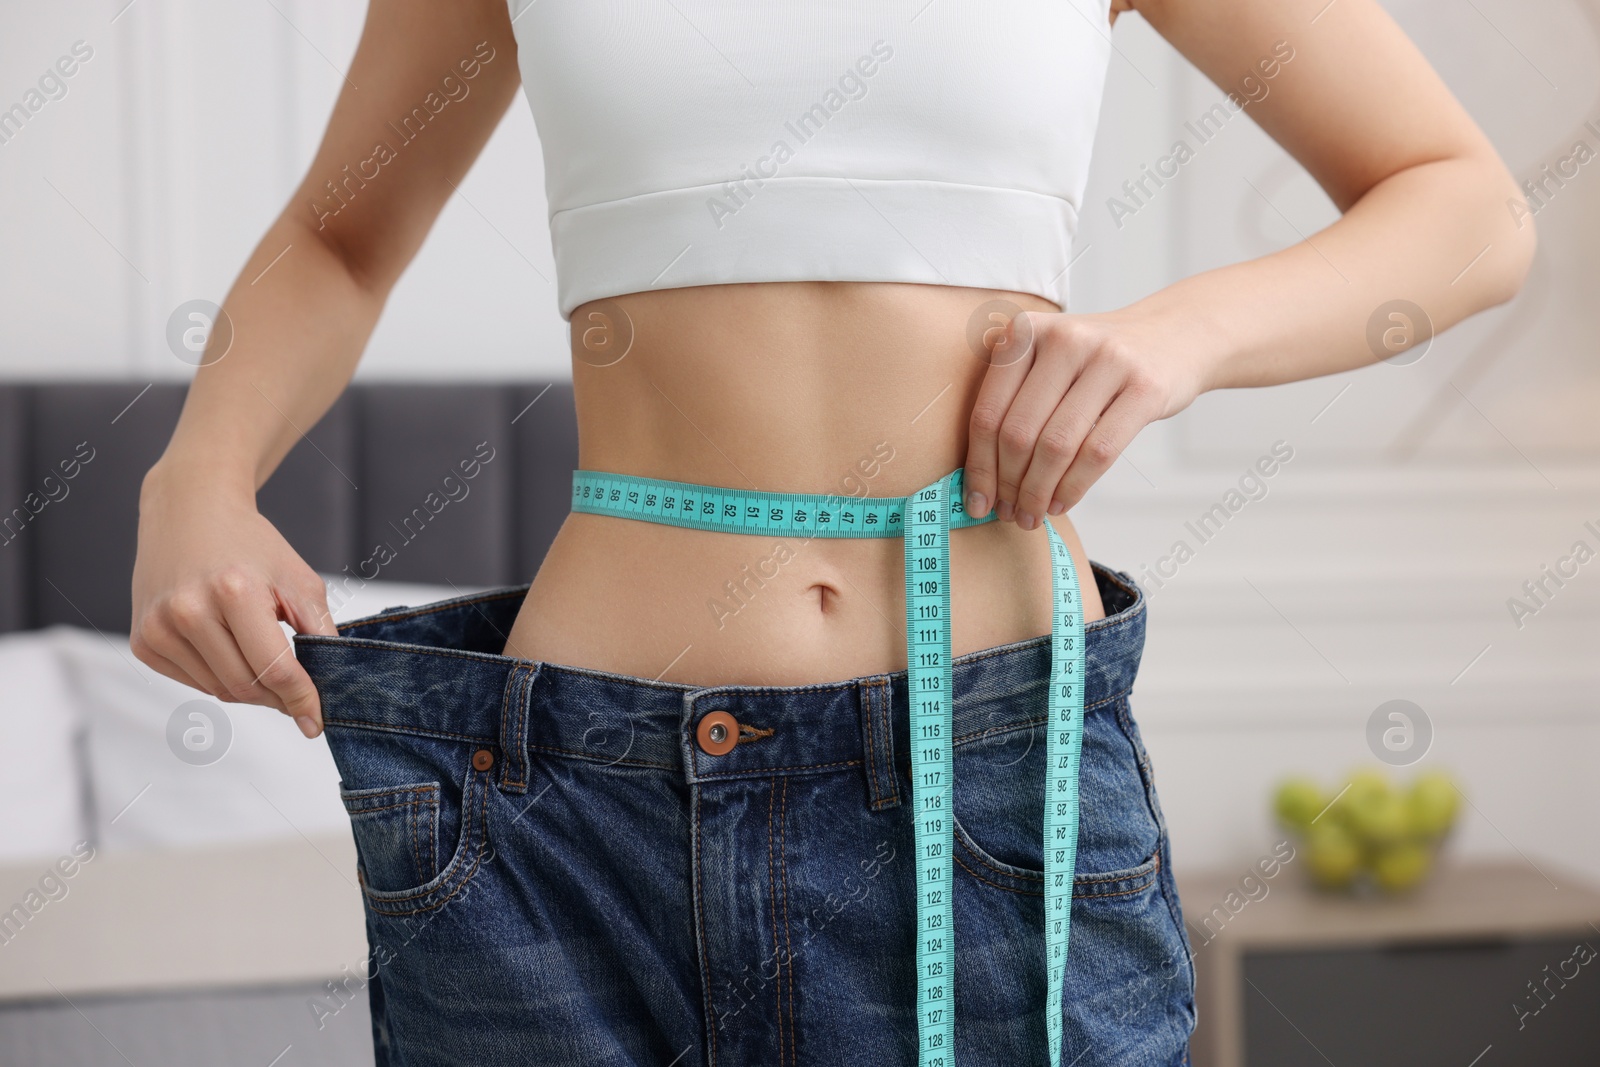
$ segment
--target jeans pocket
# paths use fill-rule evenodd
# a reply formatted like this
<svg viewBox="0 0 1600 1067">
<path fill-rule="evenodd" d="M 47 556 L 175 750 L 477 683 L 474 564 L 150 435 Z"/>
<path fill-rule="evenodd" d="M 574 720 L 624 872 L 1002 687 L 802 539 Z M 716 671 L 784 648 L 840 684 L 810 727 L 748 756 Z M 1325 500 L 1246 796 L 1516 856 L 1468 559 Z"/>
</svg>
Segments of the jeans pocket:
<svg viewBox="0 0 1600 1067">
<path fill-rule="evenodd" d="M 1074 900 L 1111 901 L 1144 893 L 1158 886 L 1161 869 L 1161 854 L 1159 848 L 1143 862 L 1135 866 L 1113 871 L 1086 873 L 1080 869 L 1074 880 Z"/>
<path fill-rule="evenodd" d="M 341 775 L 340 794 L 350 818 L 358 855 L 358 874 L 368 910 L 380 915 L 407 916 L 441 907 L 475 874 L 488 853 L 487 808 L 494 770 L 477 770 L 472 757 L 479 746 L 458 741 L 330 724 L 326 735 Z"/>
<path fill-rule="evenodd" d="M 992 730 L 953 745 L 953 832 L 956 867 L 981 882 L 1018 892 L 1043 894 L 1042 829 L 1045 763 L 1044 734 L 1036 726 L 1020 725 Z"/>
<path fill-rule="evenodd" d="M 1150 865 L 1161 847 L 1163 832 L 1146 755 L 1128 710 L 1128 697 L 1124 693 L 1086 712 L 1079 780 L 1081 803 L 1077 863 L 1078 873 L 1116 880 L 1114 876 Z"/>
<path fill-rule="evenodd" d="M 438 844 L 440 809 L 440 783 L 431 782 L 389 787 L 354 789 L 341 787 L 340 795 L 350 819 L 357 847 L 360 878 L 364 885 L 377 891 L 394 891 L 417 887 L 439 874 Z"/>
<path fill-rule="evenodd" d="M 978 879 L 1012 891 L 1043 893 L 1043 826 L 1047 764 L 1046 742 L 1042 724 L 997 730 L 957 744 L 954 751 L 954 833 L 957 865 Z M 1119 696 L 1085 711 L 1079 773 L 1079 824 L 1073 896 L 1096 898 L 1149 890 L 1159 883 L 1161 827 L 1148 782 L 1147 760 L 1125 713 L 1126 696 Z"/>
</svg>

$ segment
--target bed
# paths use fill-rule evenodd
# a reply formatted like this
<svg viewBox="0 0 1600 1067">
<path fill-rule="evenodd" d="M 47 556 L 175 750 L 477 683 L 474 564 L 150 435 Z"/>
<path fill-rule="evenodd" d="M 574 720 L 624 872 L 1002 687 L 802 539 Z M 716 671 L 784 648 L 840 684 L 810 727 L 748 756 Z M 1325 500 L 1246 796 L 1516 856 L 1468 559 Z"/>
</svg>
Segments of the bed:
<svg viewBox="0 0 1600 1067">
<path fill-rule="evenodd" d="M 128 380 L 0 385 L 0 630 L 0 988 L 0 1062 L 23 1064 L 371 1064 L 364 985 L 365 943 L 354 850 L 329 751 L 270 709 L 212 702 L 138 664 L 127 648 L 139 481 L 165 445 L 182 405 L 185 385 Z M 337 620 L 531 578 L 568 511 L 571 472 L 577 465 L 576 417 L 569 382 L 355 384 L 299 442 L 257 497 L 263 512 L 329 584 Z M 463 459 L 477 459 L 473 477 L 451 477 Z"/>
</svg>

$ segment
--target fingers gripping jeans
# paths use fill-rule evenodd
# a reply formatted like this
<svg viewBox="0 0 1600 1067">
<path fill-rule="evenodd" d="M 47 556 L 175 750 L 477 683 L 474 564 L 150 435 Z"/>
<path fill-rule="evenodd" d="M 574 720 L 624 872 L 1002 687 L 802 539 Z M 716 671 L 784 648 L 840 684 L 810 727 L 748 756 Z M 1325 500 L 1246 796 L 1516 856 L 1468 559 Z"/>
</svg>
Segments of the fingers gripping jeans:
<svg viewBox="0 0 1600 1067">
<path fill-rule="evenodd" d="M 296 652 L 317 686 L 357 846 L 370 952 L 367 982 L 378 1067 L 539 1064 L 677 1067 L 916 1064 L 913 822 L 905 671 L 806 686 L 691 686 L 499 656 L 527 586 L 385 613 L 341 627 L 340 637 L 297 636 Z M 1146 600 L 1129 576 L 1092 564 L 1109 615 L 1086 626 L 1086 712 L 1080 776 L 1082 811 L 1065 992 L 1063 1066 L 1183 1064 L 1194 1017 L 1192 960 L 1169 867 L 1167 834 L 1128 697 L 1143 649 Z M 956 1063 L 961 1067 L 1046 1062 L 1042 830 L 1048 636 L 963 655 L 954 661 Z M 736 746 L 713 756 L 696 739 L 699 720 L 720 709 L 738 721 Z"/>
</svg>

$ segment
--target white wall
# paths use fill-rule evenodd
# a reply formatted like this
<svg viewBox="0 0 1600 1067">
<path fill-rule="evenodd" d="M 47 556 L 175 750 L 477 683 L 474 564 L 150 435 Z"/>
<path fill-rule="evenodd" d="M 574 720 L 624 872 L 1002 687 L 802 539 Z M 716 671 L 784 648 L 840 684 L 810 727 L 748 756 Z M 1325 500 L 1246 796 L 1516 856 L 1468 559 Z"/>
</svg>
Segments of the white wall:
<svg viewBox="0 0 1600 1067">
<path fill-rule="evenodd" d="M 242 265 L 309 165 L 359 36 L 366 5 L 348 0 L 274 0 L 270 3 L 210 4 L 198 0 L 75 1 L 54 5 L 11 5 L 0 12 L 0 108 L 17 100 L 55 59 L 83 39 L 95 54 L 68 82 L 68 95 L 45 106 L 0 152 L 0 202 L 7 206 L 0 244 L 5 272 L 0 311 L 5 328 L 0 368 L 8 378 L 119 374 L 145 379 L 185 377 L 191 370 L 165 346 L 165 322 L 175 306 L 198 297 L 220 303 Z M 362 377 L 545 378 L 569 375 L 566 326 L 556 312 L 540 153 L 531 116 L 519 98 L 392 296 L 359 372 Z"/>
<path fill-rule="evenodd" d="M 1473 801 L 1456 847 L 1600 875 L 1597 800 L 1600 562 L 1587 566 L 1519 630 L 1505 601 L 1580 538 L 1600 550 L 1600 455 L 1596 285 L 1600 273 L 1600 161 L 1583 168 L 1538 215 L 1541 246 L 1533 280 L 1518 300 L 1446 333 L 1417 364 L 1384 365 L 1278 388 L 1206 395 L 1181 416 L 1147 429 L 1078 514 L 1091 556 L 1139 575 L 1153 593 L 1150 638 L 1135 704 L 1156 763 L 1179 866 L 1244 866 L 1270 840 L 1264 795 L 1280 774 L 1302 769 L 1330 780 L 1366 756 L 1365 720 L 1381 701 L 1404 696 L 1427 710 L 1437 735 L 1423 765 L 1453 768 Z M 353 0 L 220 5 L 193 0 L 13 5 L 0 14 L 0 107 L 20 97 L 47 66 L 82 38 L 96 54 L 0 153 L 1 373 L 10 378 L 120 375 L 147 380 L 187 374 L 162 340 L 168 313 L 190 297 L 218 299 L 309 161 L 356 41 L 364 8 Z M 1118 226 L 1104 203 L 1222 96 L 1135 17 L 1122 18 L 1073 279 L 1075 311 L 1116 307 L 1190 272 L 1275 249 L 1333 220 L 1335 210 L 1300 168 L 1243 117 L 1233 120 L 1145 206 Z M 519 100 L 395 292 L 362 365 L 362 377 L 542 377 L 567 375 L 566 329 L 556 313 L 537 133 Z M 1600 0 L 1557 0 L 1529 9 L 1504 0 L 1405 0 L 1388 4 L 1522 177 L 1558 160 L 1579 137 L 1600 148 L 1600 61 Z M 1144 574 L 1252 462 L 1282 439 L 1295 459 L 1160 589 Z"/>
<path fill-rule="evenodd" d="M 1454 846 L 1463 853 L 1526 859 L 1561 883 L 1563 867 L 1600 880 L 1597 683 L 1600 679 L 1600 561 L 1585 567 L 1519 630 L 1505 602 L 1581 539 L 1600 552 L 1600 477 L 1600 361 L 1596 361 L 1600 264 L 1600 161 L 1583 168 L 1537 215 L 1541 245 L 1533 279 L 1518 299 L 1439 336 L 1425 358 L 1408 366 L 1383 365 L 1269 389 L 1205 394 L 1184 414 L 1147 430 L 1085 505 L 1080 523 L 1090 554 L 1136 574 L 1151 594 L 1150 634 L 1134 703 L 1157 773 L 1178 867 L 1244 868 L 1273 838 L 1264 797 L 1286 771 L 1306 771 L 1333 784 L 1348 767 L 1370 760 L 1366 719 L 1386 699 L 1412 699 L 1431 717 L 1436 738 L 1420 764 L 1453 770 L 1471 799 Z M 1162 154 L 1221 94 L 1136 18 L 1121 27 L 1073 280 L 1080 311 L 1119 306 L 1189 273 L 1275 250 L 1333 220 L 1336 210 L 1300 167 L 1255 127 L 1236 117 L 1139 210 L 1116 225 L 1105 201 Z M 1600 4 L 1476 4 L 1482 15 L 1454 4 L 1415 2 L 1387 4 L 1522 178 L 1566 155 L 1579 137 L 1600 151 L 1600 135 L 1581 126 L 1600 119 Z M 1294 447 L 1294 458 L 1204 546 L 1186 528 L 1278 440 Z M 1159 589 L 1146 572 L 1181 538 L 1197 551 Z"/>
</svg>

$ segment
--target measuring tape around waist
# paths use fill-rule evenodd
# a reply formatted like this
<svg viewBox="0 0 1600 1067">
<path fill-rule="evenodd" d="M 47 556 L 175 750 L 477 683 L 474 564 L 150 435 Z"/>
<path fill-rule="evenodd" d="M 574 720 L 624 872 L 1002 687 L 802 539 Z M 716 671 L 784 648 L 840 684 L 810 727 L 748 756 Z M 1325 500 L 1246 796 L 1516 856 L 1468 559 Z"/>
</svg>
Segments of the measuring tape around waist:
<svg viewBox="0 0 1600 1067">
<path fill-rule="evenodd" d="M 995 521 L 995 513 L 972 519 L 962 505 L 963 470 L 958 468 L 909 497 L 862 497 L 831 494 L 770 493 L 581 470 L 574 471 L 572 510 L 724 532 L 835 538 L 904 537 L 905 550 L 908 703 L 910 707 L 917 900 L 917 1004 L 919 1067 L 955 1067 L 953 872 L 953 662 L 950 625 L 949 530 Z M 1045 889 L 1046 1020 L 1050 1067 L 1061 1067 L 1062 1006 L 1079 817 L 1078 777 L 1082 735 L 1084 634 L 1076 570 L 1066 545 L 1049 522 L 1043 522 L 1050 542 L 1052 585 L 1051 663 L 1048 696 L 1045 799 L 1042 824 Z"/>
</svg>

